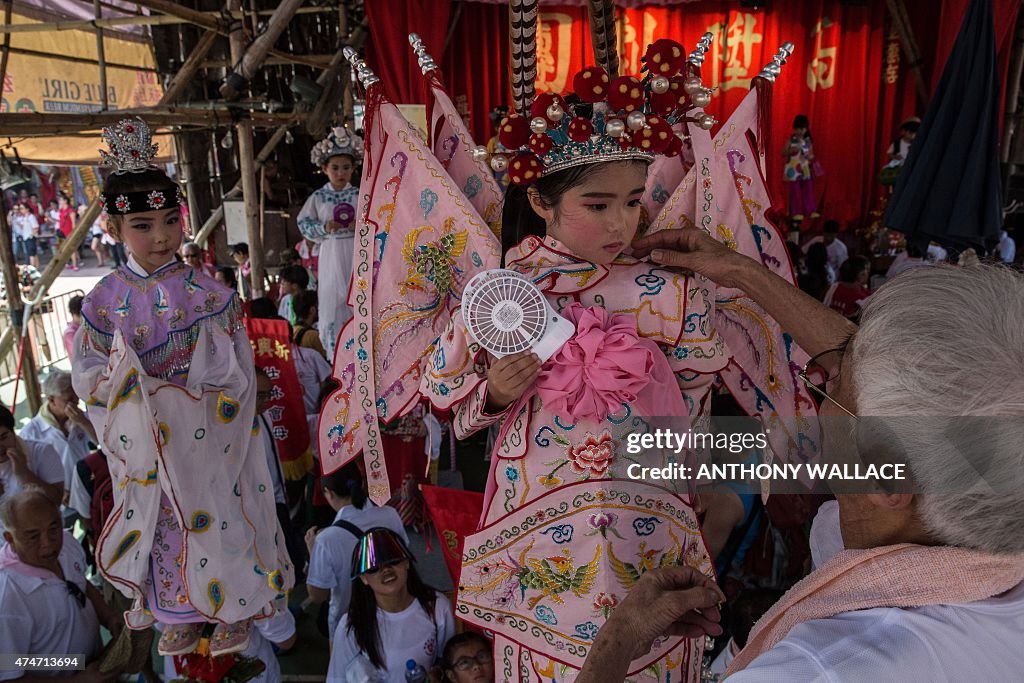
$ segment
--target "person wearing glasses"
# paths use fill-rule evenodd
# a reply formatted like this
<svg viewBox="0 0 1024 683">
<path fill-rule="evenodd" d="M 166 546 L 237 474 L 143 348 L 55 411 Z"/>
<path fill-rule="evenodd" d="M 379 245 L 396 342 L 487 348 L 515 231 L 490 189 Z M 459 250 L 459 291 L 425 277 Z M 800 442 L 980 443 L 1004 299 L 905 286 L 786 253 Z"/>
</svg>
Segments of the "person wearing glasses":
<svg viewBox="0 0 1024 683">
<path fill-rule="evenodd" d="M 442 659 L 442 667 L 447 678 L 452 683 L 494 683 L 494 667 L 491 641 L 478 632 L 467 631 L 452 638 L 445 647 Z"/>
<path fill-rule="evenodd" d="M 1024 441 L 1024 275 L 999 266 L 918 268 L 902 274 L 880 288 L 864 306 L 859 326 L 698 230 L 686 229 L 655 234 L 634 242 L 634 254 L 668 266 L 695 271 L 724 286 L 742 289 L 767 311 L 813 359 L 798 373 L 819 397 L 826 458 L 845 448 L 864 461 L 887 459 L 905 463 L 913 487 L 899 488 L 878 480 L 851 493 L 846 483 L 835 484 L 843 549 L 789 590 L 759 621 L 726 671 L 730 683 L 783 680 L 908 681 L 1019 680 L 1024 663 L 1019 634 L 1024 632 L 1024 491 L 1021 480 L 1021 445 Z M 596 639 L 578 682 L 623 681 L 633 649 L 643 650 L 664 633 L 716 634 L 721 628 L 707 617 L 718 612 L 696 576 L 660 569 L 644 574 L 642 583 L 621 602 Z M 884 418 L 885 435 L 874 429 Z"/>
<path fill-rule="evenodd" d="M 440 658 L 440 654 L 455 631 L 451 603 L 445 596 L 423 582 L 416 569 L 414 558 L 400 536 L 390 529 L 381 527 L 366 530 L 353 552 L 352 592 L 348 613 L 341 618 L 335 631 L 327 679 L 328 683 L 405 683 L 408 670 L 430 671 Z"/>
<path fill-rule="evenodd" d="M 84 551 L 71 534 L 63 529 L 60 508 L 39 487 L 27 487 L 0 502 L 0 514 L 7 543 L 0 551 L 0 652 L 7 654 L 27 654 L 44 656 L 83 655 L 88 663 L 85 670 L 74 673 L 69 679 L 81 682 L 113 682 L 120 671 L 100 674 L 98 657 L 102 644 L 100 630 L 101 625 L 116 635 L 124 625 L 122 618 L 104 602 L 99 592 L 85 577 L 86 560 Z M 0 680 L 52 680 L 36 676 L 38 672 L 0 669 Z"/>
<path fill-rule="evenodd" d="M 202 256 L 203 252 L 199 245 L 190 241 L 184 242 L 180 250 L 180 254 L 184 263 L 192 268 L 201 272 L 209 277 L 213 278 L 215 274 L 215 269 L 211 266 L 203 261 Z"/>
</svg>

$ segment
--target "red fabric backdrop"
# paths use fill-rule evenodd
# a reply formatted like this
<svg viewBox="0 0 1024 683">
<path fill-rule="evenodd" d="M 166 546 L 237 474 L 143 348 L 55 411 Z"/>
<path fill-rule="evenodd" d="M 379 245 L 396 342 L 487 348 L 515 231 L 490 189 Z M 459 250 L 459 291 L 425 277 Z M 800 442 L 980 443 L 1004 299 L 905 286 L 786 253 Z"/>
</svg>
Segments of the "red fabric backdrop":
<svg viewBox="0 0 1024 683">
<path fill-rule="evenodd" d="M 796 113 L 808 114 L 817 154 L 827 175 L 815 182 L 823 215 L 848 224 L 862 220 L 878 203 L 881 192 L 875 178 L 902 119 L 923 113 L 924 103 L 918 102 L 913 79 L 882 0 L 874 0 L 864 7 L 848 6 L 838 0 L 809 0 L 771 3 L 771 10 L 749 10 L 724 0 L 706 0 L 674 6 L 652 4 L 620 8 L 619 28 L 622 73 L 639 73 L 639 58 L 648 43 L 664 36 L 680 40 L 689 50 L 706 29 L 717 35 L 702 72 L 705 82 L 718 88 L 709 111 L 721 119 L 738 104 L 750 81 L 784 41 L 794 42 L 796 50 L 776 84 L 772 123 L 774 149 L 770 150 L 768 180 L 776 205 L 784 205 L 781 148 Z M 429 8 L 430 21 L 415 21 L 429 13 L 417 0 L 385 0 L 368 4 L 372 44 L 387 60 L 373 58 L 370 62 L 401 101 L 423 101 L 418 76 L 405 38 L 408 30 L 420 31 L 435 58 L 439 57 L 449 17 L 454 20 L 452 38 L 442 60 L 446 86 L 481 145 L 494 134 L 487 113 L 495 104 L 509 102 L 507 5 L 463 1 L 455 11 L 450 0 L 434 0 Z M 538 40 L 538 90 L 566 91 L 578 69 L 593 62 L 585 8 L 571 4 L 543 5 Z M 959 27 L 967 0 L 909 0 L 907 6 L 921 52 L 925 81 L 934 88 Z M 994 0 L 1000 62 L 1005 75 L 1019 3 L 1015 0 Z M 402 100 L 415 87 L 416 96 Z"/>
</svg>

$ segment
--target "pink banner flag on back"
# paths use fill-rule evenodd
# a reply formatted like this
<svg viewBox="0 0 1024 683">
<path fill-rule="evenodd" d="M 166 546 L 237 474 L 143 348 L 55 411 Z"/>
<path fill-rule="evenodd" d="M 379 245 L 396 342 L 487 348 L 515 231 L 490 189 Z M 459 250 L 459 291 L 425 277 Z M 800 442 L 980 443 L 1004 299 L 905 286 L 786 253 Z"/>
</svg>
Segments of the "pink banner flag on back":
<svg viewBox="0 0 1024 683">
<path fill-rule="evenodd" d="M 762 171 L 762 161 L 757 144 L 759 91 L 752 89 L 714 137 L 695 125 L 688 125 L 695 163 L 653 221 L 649 232 L 685 228 L 699 228 L 734 250 L 751 257 L 791 283 L 796 283 L 784 239 L 769 217 L 771 201 Z M 809 418 L 816 416 L 816 407 L 798 373 L 808 356 L 767 313 L 741 290 L 717 287 L 714 312 L 718 327 L 740 332 L 730 336 L 731 363 L 719 374 L 729 391 L 746 412 L 760 418 L 768 429 L 771 452 L 764 456 L 802 462 L 817 450 L 818 434 Z"/>
<path fill-rule="evenodd" d="M 324 473 L 330 473 L 363 452 L 371 498 L 380 505 L 391 497 L 378 421 L 392 422 L 412 409 L 417 402 L 421 363 L 449 321 L 465 283 L 480 270 L 499 266 L 501 245 L 424 142 L 417 131 L 384 96 L 378 81 L 368 85 L 365 125 L 365 157 L 360 192 L 360 215 L 357 221 L 350 305 L 355 315 L 341 332 L 334 361 L 334 375 L 341 385 L 324 403 L 319 422 L 319 444 Z"/>
<path fill-rule="evenodd" d="M 409 34 L 410 41 L 419 59 L 428 92 L 427 103 L 428 141 L 435 156 L 442 164 L 455 183 L 496 235 L 500 235 L 501 210 L 503 199 L 503 193 L 483 156 L 479 159 L 474 156 L 475 143 L 462 117 L 443 85 L 440 72 L 417 35 Z"/>
</svg>

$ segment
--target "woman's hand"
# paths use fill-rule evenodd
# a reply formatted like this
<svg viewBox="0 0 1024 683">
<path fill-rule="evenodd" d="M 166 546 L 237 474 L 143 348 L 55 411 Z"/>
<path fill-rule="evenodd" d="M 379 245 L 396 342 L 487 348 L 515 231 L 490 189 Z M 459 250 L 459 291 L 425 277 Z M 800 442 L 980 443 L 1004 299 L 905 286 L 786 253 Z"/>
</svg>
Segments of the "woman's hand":
<svg viewBox="0 0 1024 683">
<path fill-rule="evenodd" d="M 523 394 L 534 382 L 539 374 L 542 364 L 538 356 L 530 350 L 522 352 L 501 358 L 493 363 L 488 370 L 487 397 L 487 410 L 493 413 L 500 412 L 520 398 Z"/>
<path fill-rule="evenodd" d="M 758 264 L 751 259 L 732 250 L 695 227 L 675 230 L 665 230 L 640 238 L 632 243 L 632 252 L 635 257 L 642 258 L 649 255 L 655 263 L 696 272 L 725 287 L 741 288 L 739 281 L 744 270 Z"/>
</svg>

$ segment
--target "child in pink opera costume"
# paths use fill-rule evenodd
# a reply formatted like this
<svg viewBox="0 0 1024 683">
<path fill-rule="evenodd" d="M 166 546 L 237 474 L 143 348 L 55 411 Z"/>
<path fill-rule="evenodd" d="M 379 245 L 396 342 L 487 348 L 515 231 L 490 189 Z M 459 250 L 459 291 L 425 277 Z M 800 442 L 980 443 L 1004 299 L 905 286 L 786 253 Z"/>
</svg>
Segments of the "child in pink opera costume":
<svg viewBox="0 0 1024 683">
<path fill-rule="evenodd" d="M 677 42 L 665 40 L 652 45 L 645 58 L 649 70 L 665 64 L 657 91 L 633 77 L 612 78 L 599 66 L 586 69 L 574 78 L 575 102 L 547 92 L 522 104 L 500 126 L 499 139 L 507 152 L 491 157 L 491 167 L 506 169 L 511 182 L 502 217 L 502 246 L 488 242 L 485 224 L 458 193 L 458 186 L 421 147 L 371 80 L 368 90 L 367 158 L 361 190 L 366 201 L 357 228 L 355 316 L 340 337 L 334 372 L 343 385 L 326 403 L 321 416 L 321 451 L 326 472 L 354 452 L 363 449 L 372 495 L 387 495 L 382 463 L 389 458 L 373 419 L 393 421 L 410 411 L 419 394 L 452 413 L 457 437 L 499 424 L 478 532 L 465 539 L 456 616 L 494 633 L 497 681 L 573 682 L 606 617 L 646 570 L 683 563 L 709 574 L 713 571 L 685 480 L 648 482 L 629 475 L 632 465 L 658 468 L 687 462 L 688 452 L 632 452 L 626 445 L 670 422 L 677 432 L 706 418 L 716 376 L 765 421 L 814 409 L 796 374 L 802 353 L 746 295 L 627 253 L 639 227 L 649 163 L 658 155 L 679 155 L 684 145 L 671 126 L 685 120 L 699 160 L 654 222 L 657 227 L 716 224 L 714 235 L 735 249 L 758 251 L 767 266 L 789 270 L 780 236 L 761 223 L 749 177 L 739 164 L 755 155 L 743 133 L 718 153 L 682 85 L 685 53 Z M 529 350 L 495 360 L 469 333 L 460 301 L 470 277 L 495 266 L 502 249 L 506 266 L 534 283 L 553 310 L 573 323 L 575 334 L 544 363 Z M 703 644 L 698 641 L 666 636 L 633 662 L 628 681 L 698 681 Z"/>
<path fill-rule="evenodd" d="M 97 560 L 102 574 L 134 603 L 124 617 L 129 628 L 146 629 L 158 621 L 162 630 L 158 651 L 165 656 L 191 653 L 209 630 L 211 656 L 245 650 L 254 619 L 273 615 L 292 586 L 294 573 L 277 521 L 271 479 L 258 438 L 253 438 L 256 399 L 253 354 L 242 324 L 238 294 L 174 258 L 182 240 L 181 195 L 177 184 L 150 163 L 157 149 L 142 119 L 127 119 L 103 132 L 111 150 L 102 157 L 114 170 L 103 185 L 102 202 L 110 218 L 110 232 L 129 249 L 128 262 L 103 278 L 82 302 L 82 327 L 76 336 L 72 371 L 76 390 L 87 399 L 89 416 L 100 437 L 113 480 L 114 507 L 98 539 Z"/>
</svg>

